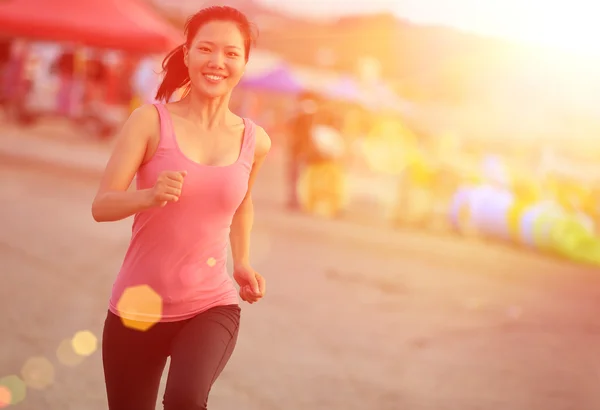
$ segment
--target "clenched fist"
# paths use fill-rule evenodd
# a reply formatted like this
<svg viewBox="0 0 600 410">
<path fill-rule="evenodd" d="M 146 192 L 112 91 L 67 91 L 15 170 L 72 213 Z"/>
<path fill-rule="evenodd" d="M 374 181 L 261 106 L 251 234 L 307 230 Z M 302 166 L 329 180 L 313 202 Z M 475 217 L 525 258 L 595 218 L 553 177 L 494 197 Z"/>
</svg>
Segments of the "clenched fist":
<svg viewBox="0 0 600 410">
<path fill-rule="evenodd" d="M 150 191 L 150 197 L 151 206 L 157 206 L 164 207 L 169 202 L 177 202 L 181 194 L 184 178 L 188 172 L 184 171 L 164 171 L 160 173 L 154 186 Z"/>
</svg>

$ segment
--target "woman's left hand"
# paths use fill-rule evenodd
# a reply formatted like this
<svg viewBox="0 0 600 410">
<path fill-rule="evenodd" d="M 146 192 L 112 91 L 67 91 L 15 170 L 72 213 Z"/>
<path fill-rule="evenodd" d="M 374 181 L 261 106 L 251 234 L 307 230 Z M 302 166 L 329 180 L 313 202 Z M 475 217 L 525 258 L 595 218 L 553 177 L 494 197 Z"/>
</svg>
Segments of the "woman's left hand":
<svg viewBox="0 0 600 410">
<path fill-rule="evenodd" d="M 264 297 L 266 290 L 266 284 L 265 279 L 250 266 L 239 266 L 234 268 L 233 277 L 240 287 L 239 294 L 242 300 L 251 304 L 257 302 Z"/>
</svg>

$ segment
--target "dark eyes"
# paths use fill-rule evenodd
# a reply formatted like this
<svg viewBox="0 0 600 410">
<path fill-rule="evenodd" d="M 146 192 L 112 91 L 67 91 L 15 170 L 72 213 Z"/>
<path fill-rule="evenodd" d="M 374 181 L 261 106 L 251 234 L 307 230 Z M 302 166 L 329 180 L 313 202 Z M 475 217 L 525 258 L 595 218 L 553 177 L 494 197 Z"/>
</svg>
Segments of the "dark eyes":
<svg viewBox="0 0 600 410">
<path fill-rule="evenodd" d="M 198 49 L 202 52 L 210 53 L 211 52 L 210 48 L 206 47 L 199 47 Z M 229 57 L 230 57 L 234 58 L 239 56 L 239 54 L 234 52 L 229 52 L 225 54 Z"/>
</svg>

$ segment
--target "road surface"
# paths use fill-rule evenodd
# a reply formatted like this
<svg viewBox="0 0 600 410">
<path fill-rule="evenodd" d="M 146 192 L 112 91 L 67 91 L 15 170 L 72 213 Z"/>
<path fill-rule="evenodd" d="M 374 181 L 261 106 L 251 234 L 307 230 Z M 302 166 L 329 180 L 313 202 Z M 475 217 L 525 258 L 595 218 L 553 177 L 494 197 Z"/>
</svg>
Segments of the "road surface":
<svg viewBox="0 0 600 410">
<path fill-rule="evenodd" d="M 318 235 L 312 227 L 330 222 L 280 223 L 293 217 L 258 211 L 254 240 L 255 267 L 268 278 L 269 296 L 258 305 L 244 306 L 240 340 L 231 361 L 214 388 L 209 405 L 213 409 L 278 410 L 402 410 L 571 410 L 595 410 L 600 408 L 600 318 L 600 272 L 494 246 L 461 242 L 454 238 L 433 238 L 419 233 L 400 233 L 394 246 L 381 246 L 376 235 L 357 242 L 336 234 L 337 225 L 331 222 L 330 235 Z M 32 386 L 16 409 L 106 410 L 100 355 L 98 351 L 78 359 L 74 352 L 65 353 L 65 342 L 82 330 L 100 336 L 110 288 L 126 248 L 131 220 L 110 224 L 94 224 L 89 210 L 96 180 L 12 164 L 0 167 L 0 265 L 2 269 L 0 292 L 2 348 L 0 352 L 0 377 L 20 374 L 26 362 L 25 377 Z"/>
</svg>

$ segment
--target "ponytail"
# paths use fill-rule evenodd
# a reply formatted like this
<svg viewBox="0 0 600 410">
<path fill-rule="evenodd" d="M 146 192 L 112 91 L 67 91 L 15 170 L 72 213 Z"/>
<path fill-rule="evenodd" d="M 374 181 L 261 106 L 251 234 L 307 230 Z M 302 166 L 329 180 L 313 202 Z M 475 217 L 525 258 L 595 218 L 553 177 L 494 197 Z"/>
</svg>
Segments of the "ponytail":
<svg viewBox="0 0 600 410">
<path fill-rule="evenodd" d="M 156 100 L 161 101 L 168 102 L 173 94 L 180 88 L 189 85 L 190 81 L 188 69 L 184 60 L 184 45 L 180 45 L 168 54 L 163 61 L 162 66 L 164 77 L 157 91 Z"/>
</svg>

